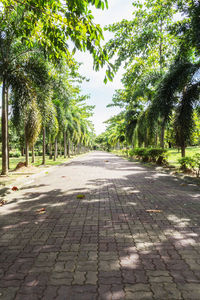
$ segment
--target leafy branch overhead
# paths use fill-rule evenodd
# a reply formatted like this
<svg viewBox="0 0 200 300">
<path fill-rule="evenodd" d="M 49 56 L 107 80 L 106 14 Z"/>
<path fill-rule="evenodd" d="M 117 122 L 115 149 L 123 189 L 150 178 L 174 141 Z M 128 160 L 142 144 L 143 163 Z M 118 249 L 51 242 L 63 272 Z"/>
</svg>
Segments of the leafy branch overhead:
<svg viewBox="0 0 200 300">
<path fill-rule="evenodd" d="M 106 132 L 100 138 L 109 150 L 121 142 L 123 146 L 154 147 L 158 145 L 163 148 L 167 145 L 180 147 L 184 157 L 186 146 L 192 144 L 196 135 L 198 124 L 196 117 L 200 106 L 199 100 L 200 92 L 200 63 L 199 59 L 200 49 L 199 26 L 200 5 L 199 1 L 150 0 L 144 1 L 134 0 L 132 19 L 119 22 L 107 26 L 106 30 L 112 32 L 113 37 L 104 45 L 109 57 L 114 63 L 114 73 L 124 66 L 124 73 L 122 79 L 123 88 L 114 92 L 112 102 L 108 107 L 116 106 L 122 110 L 118 115 L 107 121 L 108 125 Z M 195 143 L 200 139 L 196 138 Z"/>
</svg>

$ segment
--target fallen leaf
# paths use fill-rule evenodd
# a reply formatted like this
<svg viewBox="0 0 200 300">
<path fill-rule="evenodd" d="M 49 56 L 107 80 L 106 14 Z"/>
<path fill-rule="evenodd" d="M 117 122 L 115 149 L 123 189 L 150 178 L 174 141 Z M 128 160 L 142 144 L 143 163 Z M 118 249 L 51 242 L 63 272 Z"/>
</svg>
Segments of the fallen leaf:
<svg viewBox="0 0 200 300">
<path fill-rule="evenodd" d="M 61 176 L 62 178 L 66 178 L 66 176 Z"/>
<path fill-rule="evenodd" d="M 14 191 L 18 191 L 19 189 L 15 186 L 13 186 L 12 189 Z"/>
<path fill-rule="evenodd" d="M 45 208 L 41 208 L 41 209 L 36 210 L 37 213 L 42 214 L 46 213 L 46 209 Z"/>
<path fill-rule="evenodd" d="M 180 186 L 187 186 L 185 185 L 187 184 L 184 183 L 180 184 Z"/>
<path fill-rule="evenodd" d="M 79 195 L 77 195 L 77 199 L 81 199 L 85 198 L 85 195 L 81 194 Z"/>
<path fill-rule="evenodd" d="M 153 213 L 161 213 L 162 211 L 163 210 L 151 209 L 150 210 L 146 210 L 146 212 Z"/>
<path fill-rule="evenodd" d="M 1 206 L 5 205 L 7 201 L 5 200 L 1 200 L 0 202 L 0 206 Z"/>
<path fill-rule="evenodd" d="M 105 162 L 110 162 L 107 160 L 105 160 Z"/>
</svg>

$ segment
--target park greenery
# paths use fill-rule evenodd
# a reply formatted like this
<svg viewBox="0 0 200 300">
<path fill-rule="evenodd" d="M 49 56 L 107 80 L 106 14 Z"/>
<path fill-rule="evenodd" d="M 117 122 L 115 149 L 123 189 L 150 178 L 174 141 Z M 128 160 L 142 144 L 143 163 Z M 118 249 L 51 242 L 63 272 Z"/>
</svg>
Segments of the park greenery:
<svg viewBox="0 0 200 300">
<path fill-rule="evenodd" d="M 94 5 L 98 10 L 108 6 L 107 0 L 68 0 L 64 1 L 50 0 L 29 0 L 25 1 L 17 0 L 1 0 L 0 6 L 0 81 L 2 88 L 1 144 L 2 170 L 2 175 L 7 175 L 9 168 L 9 157 L 14 156 L 19 156 L 19 151 L 26 156 L 25 163 L 29 166 L 30 149 L 32 153 L 32 163 L 35 159 L 35 154 L 42 150 L 42 164 L 45 164 L 46 154 L 55 160 L 59 153 L 70 156 L 70 151 L 79 152 L 83 149 L 90 148 L 94 139 L 94 130 L 90 120 L 93 113 L 93 106 L 88 106 L 86 102 L 88 96 L 81 93 L 80 84 L 85 78 L 79 74 L 79 65 L 73 58 L 76 49 L 90 52 L 94 60 L 94 67 L 96 71 L 106 63 L 108 68 L 107 73 L 109 77 L 111 67 L 108 61 L 106 50 L 101 47 L 100 43 L 103 38 L 102 30 L 99 25 L 95 25 L 90 8 Z M 70 51 L 69 42 L 75 46 Z"/>
<path fill-rule="evenodd" d="M 148 154 L 161 151 L 165 152 L 164 148 L 179 148 L 183 158 L 180 162 L 182 167 L 190 164 L 186 157 L 186 146 L 200 146 L 200 103 L 199 99 L 200 91 L 200 38 L 199 34 L 200 22 L 200 2 L 193 0 L 156 0 L 142 1 L 134 0 L 133 5 L 133 13 L 132 20 L 126 20 L 107 26 L 105 29 L 113 33 L 113 38 L 108 41 L 105 47 L 110 59 L 114 59 L 114 65 L 115 73 L 122 65 L 125 69 L 122 80 L 123 88 L 116 90 L 111 103 L 108 107 L 115 106 L 120 108 L 120 113 L 106 121 L 107 127 L 106 131 L 96 138 L 96 143 L 107 150 L 127 148 L 125 152 L 139 157 L 138 150 L 143 156 L 143 160 L 156 160 Z M 190 165 L 199 167 L 199 156 L 195 156 Z"/>
</svg>

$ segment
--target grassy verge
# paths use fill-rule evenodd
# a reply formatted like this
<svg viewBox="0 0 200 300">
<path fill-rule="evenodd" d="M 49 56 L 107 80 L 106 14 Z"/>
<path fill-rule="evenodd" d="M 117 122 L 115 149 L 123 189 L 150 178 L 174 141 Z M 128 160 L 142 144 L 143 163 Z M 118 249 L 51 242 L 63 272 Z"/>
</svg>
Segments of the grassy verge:
<svg viewBox="0 0 200 300">
<path fill-rule="evenodd" d="M 181 151 L 178 151 L 178 149 L 174 149 L 168 149 L 168 156 L 167 160 L 169 164 L 175 166 L 175 167 L 179 167 L 178 159 L 181 158 Z M 196 153 L 200 153 L 200 147 L 198 146 L 194 146 L 196 147 L 187 147 L 186 150 L 186 156 L 192 156 L 196 154 Z M 113 150 L 112 152 L 117 155 L 120 156 L 125 156 L 125 154 L 121 151 L 123 150 Z"/>
<path fill-rule="evenodd" d="M 68 158 L 60 157 L 59 156 L 55 162 L 53 159 L 49 159 L 49 156 L 46 156 L 46 166 L 51 166 L 60 164 L 65 162 L 69 159 Z M 15 158 L 10 158 L 10 171 L 14 171 L 14 170 L 19 162 L 25 162 L 25 157 L 21 156 L 23 157 Z M 35 163 L 31 163 L 29 164 L 36 167 L 37 167 L 41 165 L 42 163 L 42 156 L 36 156 L 35 159 Z M 1 167 L 1 162 L 2 160 L 0 157 L 0 165 Z M 31 162 L 31 156 L 30 158 L 30 162 Z M 0 171 L 1 173 L 1 169 L 0 167 Z"/>
<path fill-rule="evenodd" d="M 176 167 L 181 166 L 178 163 L 178 159 L 182 158 L 181 157 L 181 152 L 176 149 L 169 149 L 168 152 L 168 159 L 167 159 L 170 165 L 174 165 Z M 197 147 L 187 147 L 186 150 L 186 156 L 192 156 L 196 154 L 196 153 L 200 153 L 200 148 L 199 146 Z"/>
</svg>

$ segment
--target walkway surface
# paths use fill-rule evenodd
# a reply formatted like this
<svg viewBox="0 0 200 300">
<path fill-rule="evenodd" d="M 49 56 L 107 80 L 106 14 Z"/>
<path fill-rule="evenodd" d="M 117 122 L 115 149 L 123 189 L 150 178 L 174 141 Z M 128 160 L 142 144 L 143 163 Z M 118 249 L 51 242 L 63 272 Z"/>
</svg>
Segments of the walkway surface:
<svg viewBox="0 0 200 300">
<path fill-rule="evenodd" d="M 8 204 L 0 207 L 0 222 L 1 226 L 0 235 L 0 300 L 16 299 L 20 300 L 47 299 L 65 300 L 128 299 L 134 300 L 157 299 L 162 300 L 171 299 L 200 300 L 200 191 L 194 186 L 185 185 L 176 178 L 136 163 L 127 161 L 108 153 L 100 152 L 92 152 L 55 169 L 28 186 L 11 194 Z M 84 195 L 84 198 L 77 198 L 78 195 Z"/>
</svg>

